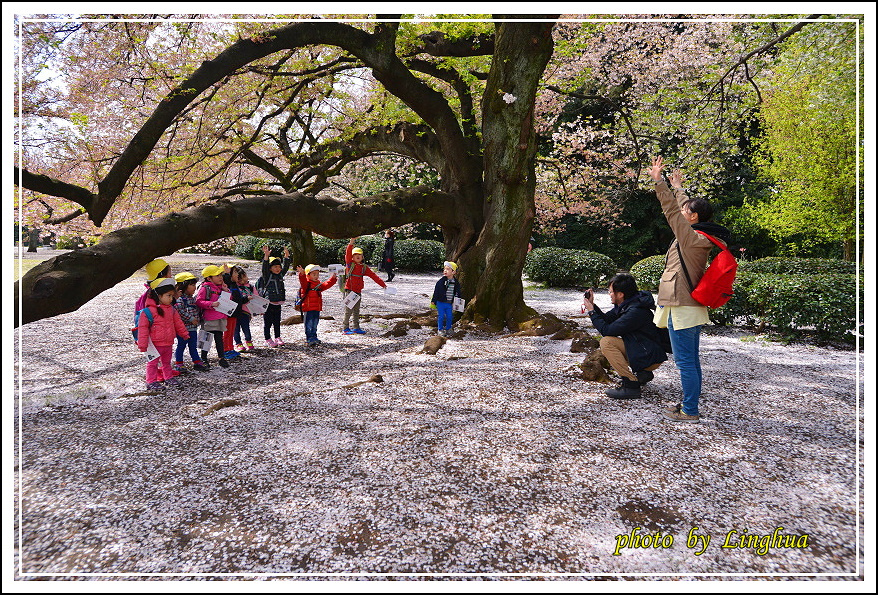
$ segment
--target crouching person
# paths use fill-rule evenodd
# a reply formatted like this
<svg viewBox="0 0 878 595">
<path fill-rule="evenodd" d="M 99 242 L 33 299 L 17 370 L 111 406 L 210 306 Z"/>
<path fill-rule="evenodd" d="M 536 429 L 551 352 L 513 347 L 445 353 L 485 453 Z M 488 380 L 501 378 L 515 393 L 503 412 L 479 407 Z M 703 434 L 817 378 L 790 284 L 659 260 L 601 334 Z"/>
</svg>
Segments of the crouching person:
<svg viewBox="0 0 878 595">
<path fill-rule="evenodd" d="M 670 340 L 653 322 L 655 304 L 652 294 L 647 291 L 638 291 L 635 279 L 630 274 L 618 274 L 610 280 L 608 291 L 613 309 L 605 313 L 594 305 L 594 297 L 591 290 L 584 295 L 583 308 L 589 315 L 595 328 L 602 336 L 599 347 L 610 364 L 622 379 L 621 384 L 606 391 L 607 396 L 616 399 L 632 399 L 641 397 L 641 387 L 654 378 L 652 371 L 667 359 L 667 354 L 670 350 Z"/>
</svg>

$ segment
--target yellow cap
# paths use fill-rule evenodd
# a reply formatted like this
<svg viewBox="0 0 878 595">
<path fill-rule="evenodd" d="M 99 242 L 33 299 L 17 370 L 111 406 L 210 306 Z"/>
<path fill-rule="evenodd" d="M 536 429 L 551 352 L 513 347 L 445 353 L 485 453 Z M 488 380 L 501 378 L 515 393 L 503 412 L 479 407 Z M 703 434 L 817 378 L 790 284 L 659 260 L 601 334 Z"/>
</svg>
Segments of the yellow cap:
<svg viewBox="0 0 878 595">
<path fill-rule="evenodd" d="M 448 267 L 452 269 L 452 270 L 456 272 L 458 268 L 457 264 L 451 261 L 445 261 L 444 263 L 444 267 Z"/>
<path fill-rule="evenodd" d="M 149 281 L 155 280 L 158 276 L 165 268 L 169 266 L 165 260 L 161 259 L 155 259 L 146 265 L 145 268 L 147 275 Z"/>
<path fill-rule="evenodd" d="M 215 265 L 209 265 L 203 269 L 202 273 L 202 277 L 206 278 L 214 276 L 223 274 L 223 269 Z"/>
<path fill-rule="evenodd" d="M 357 248 L 353 248 L 352 253 L 353 254 L 363 254 L 363 252 L 362 248 L 356 247 Z"/>
<path fill-rule="evenodd" d="M 282 263 L 279 257 L 273 257 L 269 259 L 269 265 L 272 266 L 277 265 L 282 266 Z"/>
<path fill-rule="evenodd" d="M 174 280 L 179 283 L 197 278 L 192 274 L 192 273 L 185 271 L 174 276 Z"/>
<path fill-rule="evenodd" d="M 321 270 L 318 265 L 314 264 L 310 264 L 306 266 L 304 270 L 306 275 L 307 274 L 311 274 L 309 273 L 315 270 L 319 272 Z"/>
<path fill-rule="evenodd" d="M 151 289 L 155 290 L 162 286 L 168 286 L 175 287 L 175 280 L 168 278 L 160 278 L 154 280 L 149 283 Z"/>
</svg>

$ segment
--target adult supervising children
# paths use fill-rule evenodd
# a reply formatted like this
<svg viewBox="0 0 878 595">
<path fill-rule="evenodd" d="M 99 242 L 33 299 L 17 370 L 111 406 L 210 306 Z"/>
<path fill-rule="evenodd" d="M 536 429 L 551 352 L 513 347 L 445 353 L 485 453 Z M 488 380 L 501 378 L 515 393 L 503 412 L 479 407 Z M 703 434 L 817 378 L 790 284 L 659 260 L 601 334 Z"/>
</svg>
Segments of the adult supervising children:
<svg viewBox="0 0 878 595">
<path fill-rule="evenodd" d="M 674 421 L 696 422 L 700 420 L 699 401 L 702 385 L 702 374 L 699 350 L 701 327 L 709 322 L 707 307 L 697 302 L 691 295 L 704 273 L 713 243 L 697 231 L 704 231 L 727 245 L 731 237 L 728 229 L 711 222 L 713 208 L 707 200 L 698 198 L 689 199 L 683 190 L 681 172 L 676 168 L 669 177 L 671 190 L 662 177 L 663 160 L 661 156 L 654 158 L 649 174 L 655 184 L 656 195 L 675 237 L 666 254 L 665 268 L 661 278 L 654 321 L 658 327 L 668 329 L 675 362 L 680 372 L 683 395 L 682 403 L 663 412 L 665 417 Z"/>
</svg>

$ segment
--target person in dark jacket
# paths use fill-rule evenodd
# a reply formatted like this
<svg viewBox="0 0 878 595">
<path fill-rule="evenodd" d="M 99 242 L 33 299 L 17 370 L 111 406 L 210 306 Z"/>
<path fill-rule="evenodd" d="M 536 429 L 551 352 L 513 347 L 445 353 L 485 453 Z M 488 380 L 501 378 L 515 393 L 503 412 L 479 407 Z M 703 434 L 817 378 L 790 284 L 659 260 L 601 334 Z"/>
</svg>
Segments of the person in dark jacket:
<svg viewBox="0 0 878 595">
<path fill-rule="evenodd" d="M 387 272 L 387 281 L 391 282 L 395 275 L 393 271 L 394 265 L 394 254 L 395 232 L 391 230 L 386 230 L 385 235 L 385 243 L 381 263 L 379 267 L 379 271 Z"/>
<path fill-rule="evenodd" d="M 652 294 L 647 291 L 639 291 L 634 278 L 628 274 L 621 273 L 613 277 L 609 283 L 608 292 L 614 308 L 605 313 L 594 305 L 592 292 L 585 293 L 583 308 L 589 315 L 595 328 L 602 336 L 600 343 L 601 351 L 622 379 L 620 386 L 606 390 L 608 397 L 618 399 L 641 398 L 641 387 L 653 378 L 653 371 L 666 361 L 669 341 L 656 326 L 653 321 L 655 304 Z"/>
</svg>

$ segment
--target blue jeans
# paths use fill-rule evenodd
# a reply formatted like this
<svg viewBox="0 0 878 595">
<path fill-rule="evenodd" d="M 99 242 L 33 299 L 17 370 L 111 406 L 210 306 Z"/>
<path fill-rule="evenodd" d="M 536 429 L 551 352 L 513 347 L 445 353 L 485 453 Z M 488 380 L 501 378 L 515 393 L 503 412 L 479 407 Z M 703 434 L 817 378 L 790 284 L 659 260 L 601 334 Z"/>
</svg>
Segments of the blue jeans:
<svg viewBox="0 0 878 595">
<path fill-rule="evenodd" d="M 317 336 L 317 328 L 319 320 L 320 311 L 307 311 L 303 313 L 306 339 L 308 343 L 313 343 L 318 341 Z"/>
<path fill-rule="evenodd" d="M 437 311 L 437 322 L 438 330 L 451 330 L 453 322 L 453 313 L 452 304 L 447 302 L 442 302 L 436 301 Z"/>
<path fill-rule="evenodd" d="M 177 345 L 175 355 L 175 362 L 183 362 L 183 358 L 186 347 L 188 346 L 190 355 L 193 362 L 200 362 L 201 358 L 198 352 L 197 345 L 198 329 L 189 330 L 189 339 L 187 340 L 177 337 Z"/>
<path fill-rule="evenodd" d="M 243 313 L 236 318 L 236 327 L 234 333 L 234 342 L 237 346 L 242 344 L 241 337 L 242 333 L 246 342 L 251 342 L 252 340 L 250 329 L 250 315 Z"/>
<path fill-rule="evenodd" d="M 674 360 L 680 374 L 683 393 L 682 412 L 688 415 L 699 415 L 698 403 L 701 392 L 702 380 L 702 372 L 700 363 L 699 346 L 701 325 L 684 329 L 678 331 L 673 329 L 673 310 L 668 319 L 668 327 Z"/>
</svg>

